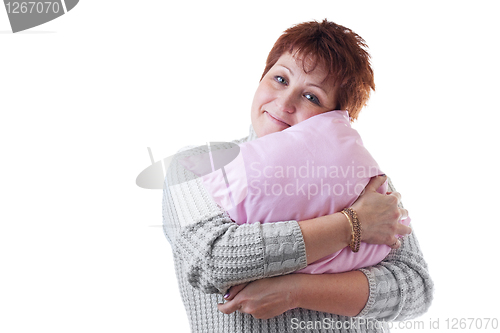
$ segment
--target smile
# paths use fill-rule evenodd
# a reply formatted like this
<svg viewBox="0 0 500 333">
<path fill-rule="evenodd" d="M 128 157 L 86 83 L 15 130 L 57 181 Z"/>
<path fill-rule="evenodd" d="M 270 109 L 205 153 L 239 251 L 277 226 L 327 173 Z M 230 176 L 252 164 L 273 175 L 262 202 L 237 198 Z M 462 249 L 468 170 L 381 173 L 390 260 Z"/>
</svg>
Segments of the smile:
<svg viewBox="0 0 500 333">
<path fill-rule="evenodd" d="M 263 112 L 266 113 L 273 122 L 279 125 L 290 127 L 290 126 L 292 126 L 278 118 L 266 111 Z"/>
</svg>

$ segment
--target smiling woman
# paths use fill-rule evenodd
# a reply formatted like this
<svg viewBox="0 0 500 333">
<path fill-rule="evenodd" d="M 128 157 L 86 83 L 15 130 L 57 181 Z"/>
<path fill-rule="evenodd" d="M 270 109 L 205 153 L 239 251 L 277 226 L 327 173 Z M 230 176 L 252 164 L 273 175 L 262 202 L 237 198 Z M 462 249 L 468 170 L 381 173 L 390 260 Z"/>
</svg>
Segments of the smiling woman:
<svg viewBox="0 0 500 333">
<path fill-rule="evenodd" d="M 363 193 L 347 210 L 304 220 L 267 221 L 272 223 L 253 221 L 238 225 L 222 207 L 215 203 L 200 179 L 192 179 L 190 172 L 175 163 L 169 168 L 164 189 L 164 217 L 165 231 L 173 249 L 179 286 L 193 332 L 291 332 L 294 322 L 327 319 L 336 322 L 352 322 L 350 317 L 369 318 L 378 323 L 375 330 L 365 326 L 349 327 L 344 332 L 388 331 L 384 321 L 412 319 L 426 311 L 432 299 L 433 285 L 417 241 L 411 228 L 400 223 L 409 213 L 400 205 L 400 196 L 389 181 L 388 193 L 378 193 L 377 189 L 388 179 L 385 175 L 371 178 Z M 251 109 L 252 126 L 248 137 L 233 142 L 239 144 L 258 139 L 262 141 L 300 127 L 296 125 L 312 117 L 337 109 L 344 110 L 347 126 L 349 118 L 355 120 L 374 88 L 373 74 L 363 39 L 349 29 L 325 20 L 321 22 L 306 22 L 288 29 L 278 40 L 269 54 L 263 76 L 254 97 Z M 347 272 L 331 274 L 291 274 L 322 258 L 348 247 L 356 253 L 360 241 L 371 244 L 384 244 L 393 248 L 388 256 L 378 265 Z M 197 154 L 192 148 L 183 154 Z"/>
<path fill-rule="evenodd" d="M 324 66 L 317 66 L 309 72 L 305 72 L 300 65 L 303 60 L 287 52 L 280 57 L 276 63 L 265 75 L 262 79 L 255 94 L 251 109 L 252 125 L 258 137 L 279 131 L 294 125 L 315 115 L 334 110 L 337 105 L 336 96 L 337 86 L 328 75 Z"/>
</svg>

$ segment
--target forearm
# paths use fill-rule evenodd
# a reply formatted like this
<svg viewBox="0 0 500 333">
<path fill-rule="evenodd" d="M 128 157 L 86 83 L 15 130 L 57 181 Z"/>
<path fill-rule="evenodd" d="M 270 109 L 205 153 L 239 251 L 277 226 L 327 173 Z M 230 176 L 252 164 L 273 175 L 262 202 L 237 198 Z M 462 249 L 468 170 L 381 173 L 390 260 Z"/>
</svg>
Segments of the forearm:
<svg viewBox="0 0 500 333">
<path fill-rule="evenodd" d="M 207 293 L 223 293 L 231 286 L 268 277 L 291 273 L 306 266 L 305 248 L 298 224 L 294 221 L 267 224 L 253 223 L 239 226 L 229 221 L 222 215 L 196 223 L 182 230 L 173 245 L 174 252 L 181 258 L 187 273 L 186 278 L 191 285 L 202 290 Z"/>
<path fill-rule="evenodd" d="M 398 222 L 407 215 L 407 211 L 403 209 L 398 208 L 397 204 L 399 200 L 399 193 L 395 193 L 388 195 L 378 193 L 377 189 L 388 179 L 384 176 L 379 176 L 371 179 L 365 189 L 363 195 L 360 196 L 352 206 L 363 225 L 363 231 L 361 234 L 361 241 L 373 244 L 384 244 L 390 246 L 394 244 L 396 234 L 404 235 L 408 234 L 412 229 Z M 351 240 L 352 227 L 347 218 L 343 213 L 339 212 L 334 214 L 299 222 L 301 227 L 306 247 L 308 259 L 308 264 L 340 250 L 348 246 Z"/>
<path fill-rule="evenodd" d="M 346 273 L 312 275 L 306 274 L 295 274 L 297 282 L 296 301 L 295 303 L 296 307 L 317 311 L 352 317 L 357 315 L 364 309 L 369 297 L 369 284 L 365 274 L 359 271 L 344 272 Z"/>
<path fill-rule="evenodd" d="M 303 235 L 307 257 L 307 263 L 309 264 L 338 251 L 349 245 L 351 234 L 351 228 L 347 219 L 344 214 L 340 213 L 333 214 L 299 222 L 300 227 Z"/>
</svg>

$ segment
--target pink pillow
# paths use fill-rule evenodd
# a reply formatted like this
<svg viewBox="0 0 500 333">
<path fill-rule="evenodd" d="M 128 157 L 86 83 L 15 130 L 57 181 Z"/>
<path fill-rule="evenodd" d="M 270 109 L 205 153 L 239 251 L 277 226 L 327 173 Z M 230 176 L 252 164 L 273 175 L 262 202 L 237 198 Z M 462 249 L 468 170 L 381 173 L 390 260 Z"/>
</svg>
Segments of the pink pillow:
<svg viewBox="0 0 500 333">
<path fill-rule="evenodd" d="M 332 111 L 309 118 L 290 128 L 239 145 L 240 153 L 222 169 L 207 174 L 202 177 L 205 187 L 219 205 L 225 209 L 237 224 L 260 222 L 264 223 L 293 220 L 305 220 L 334 213 L 352 205 L 372 177 L 382 174 L 376 162 L 365 148 L 358 133 L 350 125 L 347 111 Z M 377 264 L 386 257 L 390 250 L 389 246 L 361 243 L 359 252 L 355 253 L 347 248 L 314 262 L 298 272 L 315 274 L 344 272 Z M 387 193 L 387 183 L 378 188 L 379 193 Z M 197 161 L 191 160 L 189 169 L 196 173 L 193 167 Z M 211 154 L 228 154 L 219 149 Z M 408 225 L 411 219 L 406 219 L 403 223 Z M 232 156 L 238 152 L 233 149 Z"/>
</svg>

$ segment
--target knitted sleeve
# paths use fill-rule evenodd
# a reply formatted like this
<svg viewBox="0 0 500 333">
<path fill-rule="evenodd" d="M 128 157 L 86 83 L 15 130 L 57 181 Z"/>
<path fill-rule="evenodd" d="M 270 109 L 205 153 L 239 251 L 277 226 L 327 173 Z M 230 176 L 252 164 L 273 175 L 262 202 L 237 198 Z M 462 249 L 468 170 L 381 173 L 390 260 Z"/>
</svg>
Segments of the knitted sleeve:
<svg viewBox="0 0 500 333">
<path fill-rule="evenodd" d="M 406 320 L 417 317 L 427 311 L 432 301 L 433 295 L 433 283 L 431 279 L 413 228 L 412 233 L 401 240 L 401 247 L 396 250 L 392 250 L 386 258 L 378 265 L 360 270 L 368 277 L 370 294 L 366 306 L 358 316 L 362 317 L 388 321 L 394 320 L 399 321 Z M 390 180 L 388 191 L 395 191 Z"/>
<path fill-rule="evenodd" d="M 191 179 L 184 168 L 172 163 L 167 174 L 163 198 L 163 223 L 165 235 L 171 244 L 174 256 L 177 256 L 185 267 L 186 276 L 182 277 L 194 287 L 206 293 L 224 293 L 230 286 L 263 278 L 290 273 L 306 267 L 307 263 L 304 240 L 297 220 L 264 224 L 258 223 L 237 225 L 221 207 L 217 205 L 206 191 L 200 179 Z M 193 148 L 188 151 L 193 154 Z"/>
</svg>

